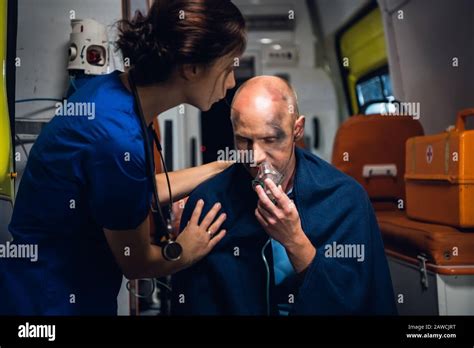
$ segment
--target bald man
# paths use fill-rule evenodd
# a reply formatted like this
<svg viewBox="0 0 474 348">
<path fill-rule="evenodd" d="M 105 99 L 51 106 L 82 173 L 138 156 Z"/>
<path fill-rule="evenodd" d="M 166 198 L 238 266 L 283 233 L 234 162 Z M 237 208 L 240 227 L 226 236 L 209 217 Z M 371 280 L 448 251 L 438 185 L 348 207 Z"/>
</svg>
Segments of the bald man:
<svg viewBox="0 0 474 348">
<path fill-rule="evenodd" d="M 236 163 L 227 170 L 199 186 L 190 196 L 182 217 L 181 230 L 185 227 L 198 200 L 203 199 L 206 212 L 218 201 L 228 216 L 223 226 L 227 234 L 208 256 L 191 267 L 173 276 L 172 314 L 185 315 L 358 315 L 377 314 L 388 315 L 397 314 L 391 280 L 380 234 L 369 199 L 361 186 L 354 180 L 311 153 L 296 147 L 295 143 L 303 137 L 305 119 L 298 111 L 295 93 L 286 81 L 277 77 L 261 76 L 249 80 L 235 93 L 231 114 L 236 149 L 240 151 L 252 151 L 254 163 Z M 266 178 L 263 169 L 273 171 L 275 175 Z"/>
</svg>

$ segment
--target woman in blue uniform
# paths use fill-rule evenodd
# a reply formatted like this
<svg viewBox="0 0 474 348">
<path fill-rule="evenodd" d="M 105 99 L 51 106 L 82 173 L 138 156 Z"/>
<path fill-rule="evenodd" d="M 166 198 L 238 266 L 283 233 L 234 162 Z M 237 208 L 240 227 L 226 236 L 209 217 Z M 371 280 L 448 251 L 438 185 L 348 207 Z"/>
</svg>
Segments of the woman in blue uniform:
<svg viewBox="0 0 474 348">
<path fill-rule="evenodd" d="M 0 261 L 0 314 L 41 315 L 115 315 L 117 311 L 117 298 L 123 275 L 130 279 L 160 277 L 188 267 L 209 253 L 225 234 L 220 228 L 226 216 L 217 203 L 206 215 L 201 216 L 203 202 L 198 202 L 188 226 L 177 238 L 160 246 L 150 243 L 150 208 L 157 199 L 161 205 L 169 203 L 168 187 L 164 175 L 153 176 L 151 132 L 148 128 L 157 115 L 184 102 L 205 111 L 225 96 L 227 90 L 235 86 L 233 68 L 235 60 L 245 49 L 245 24 L 241 13 L 230 1 L 214 0 L 156 0 L 147 16 L 137 15 L 133 21 L 122 20 L 118 23 L 119 37 L 117 44 L 125 60 L 131 62 L 131 69 L 124 73 L 116 72 L 92 79 L 68 99 L 68 104 L 93 106 L 94 118 L 77 113 L 54 117 L 41 133 L 30 152 L 29 160 L 21 181 L 9 229 L 13 237 L 9 249 L 37 247 L 37 258 L 11 257 Z M 217 162 L 168 174 L 171 188 L 175 200 L 185 196 L 197 185 L 225 169 L 229 164 Z M 165 223 L 158 224 L 162 230 Z"/>
</svg>

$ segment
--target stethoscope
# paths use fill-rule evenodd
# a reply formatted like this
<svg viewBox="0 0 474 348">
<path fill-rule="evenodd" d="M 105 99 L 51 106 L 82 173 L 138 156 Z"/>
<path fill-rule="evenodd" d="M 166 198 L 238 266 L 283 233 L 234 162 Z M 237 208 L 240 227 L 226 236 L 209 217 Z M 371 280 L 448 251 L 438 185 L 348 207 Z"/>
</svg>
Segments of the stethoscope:
<svg viewBox="0 0 474 348">
<path fill-rule="evenodd" d="M 133 78 L 133 68 L 129 69 L 128 80 L 134 97 L 137 115 L 139 116 L 140 122 L 145 144 L 145 151 L 148 175 L 151 176 L 153 187 L 153 195 L 156 208 L 154 208 L 152 202 L 152 212 L 155 216 L 158 211 L 162 225 L 166 230 L 165 240 L 160 243 L 163 257 L 169 261 L 176 261 L 180 259 L 183 251 L 182 246 L 172 238 L 172 234 L 173 230 L 172 223 L 173 218 L 172 205 L 173 200 L 168 172 L 162 153 L 160 142 L 153 128 L 153 125 L 147 127 L 139 96 L 136 85 Z M 159 200 L 152 154 L 148 134 L 148 129 L 151 129 L 153 136 L 153 140 L 157 147 L 166 177 L 169 194 L 169 201 L 168 208 L 170 217 L 167 219 L 164 218 L 163 213 L 159 205 Z M 155 228 L 158 232 L 157 224 L 155 222 Z"/>
</svg>

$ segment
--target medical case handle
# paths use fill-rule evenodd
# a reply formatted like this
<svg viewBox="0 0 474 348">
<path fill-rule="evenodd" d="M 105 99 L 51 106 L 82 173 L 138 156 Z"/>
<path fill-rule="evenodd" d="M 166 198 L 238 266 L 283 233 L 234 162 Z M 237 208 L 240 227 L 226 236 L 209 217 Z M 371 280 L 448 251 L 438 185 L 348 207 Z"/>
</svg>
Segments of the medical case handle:
<svg viewBox="0 0 474 348">
<path fill-rule="evenodd" d="M 363 167 L 362 174 L 363 178 L 367 179 L 372 177 L 381 176 L 387 176 L 396 178 L 397 174 L 397 168 L 396 164 L 384 164 L 378 165 L 374 164 L 370 164 L 368 165 L 364 165 Z"/>
<path fill-rule="evenodd" d="M 469 108 L 471 109 L 464 109 L 458 112 L 457 116 L 456 125 L 456 130 L 460 131 L 464 131 L 465 130 L 466 120 L 468 116 L 474 116 L 474 108 Z"/>
</svg>

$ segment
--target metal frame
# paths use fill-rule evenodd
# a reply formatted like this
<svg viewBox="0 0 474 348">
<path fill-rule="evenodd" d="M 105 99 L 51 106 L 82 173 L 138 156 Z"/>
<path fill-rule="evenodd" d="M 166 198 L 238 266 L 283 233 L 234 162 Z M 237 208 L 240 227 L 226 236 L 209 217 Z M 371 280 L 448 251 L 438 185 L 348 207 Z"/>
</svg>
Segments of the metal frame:
<svg viewBox="0 0 474 348">
<path fill-rule="evenodd" d="M 133 18 L 133 13 L 131 13 L 131 2 L 135 0 L 122 0 L 122 17 L 123 19 L 127 19 L 129 20 Z M 150 9 L 154 1 L 155 0 L 146 0 L 148 5 L 148 10 Z"/>
</svg>

